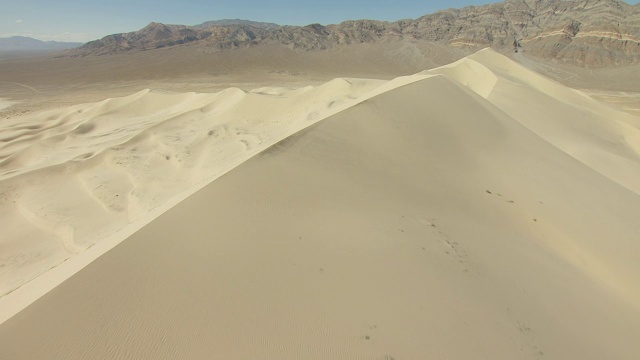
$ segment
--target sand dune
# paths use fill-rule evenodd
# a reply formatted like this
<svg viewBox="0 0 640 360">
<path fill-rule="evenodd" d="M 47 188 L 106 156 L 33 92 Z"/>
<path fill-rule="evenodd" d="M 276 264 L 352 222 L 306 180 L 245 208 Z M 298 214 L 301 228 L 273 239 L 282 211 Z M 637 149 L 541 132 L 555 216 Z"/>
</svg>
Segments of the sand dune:
<svg viewBox="0 0 640 360">
<path fill-rule="evenodd" d="M 6 120 L 0 134 L 0 188 L 4 198 L 0 206 L 0 226 L 4 229 L 0 293 L 7 293 L 68 258 L 118 231 L 184 191 L 207 182 L 275 142 L 314 122 L 351 104 L 362 94 L 379 85 L 379 81 L 337 79 L 319 87 L 294 90 L 266 88 L 246 93 L 238 89 L 230 89 L 214 94 L 173 94 L 145 90 L 124 98 L 110 99 L 98 103 L 81 105 Z"/>
<path fill-rule="evenodd" d="M 146 219 L 144 215 L 172 196 L 181 198 L 232 168 L 236 167 L 172 208 L 0 326 L 0 358 L 25 359 L 235 358 L 347 358 L 634 359 L 640 334 L 639 279 L 640 147 L 638 119 L 529 71 L 488 49 L 451 65 L 389 82 L 340 78 L 320 87 L 295 90 L 265 88 L 246 93 L 233 88 L 218 94 L 164 94 L 147 91 L 123 98 L 42 114 L 3 129 L 2 218 L 13 239 L 1 245 L 15 256 L 2 268 L 7 279 L 44 256 L 50 264 L 83 249 L 117 227 Z M 1 299 L 7 305 L 17 292 L 37 291 L 38 280 Z"/>
<path fill-rule="evenodd" d="M 531 130 L 572 156 L 640 195 L 640 163 L 640 118 L 620 111 L 594 101 L 583 93 L 569 90 L 564 86 L 547 79 L 504 58 L 497 59 L 491 52 L 485 51 L 475 54 L 450 66 L 434 70 L 431 72 L 443 73 L 466 85 Z"/>
<path fill-rule="evenodd" d="M 3 248 L 0 271 L 0 294 L 7 294 L 80 253 L 105 240 L 110 244 L 92 252 L 87 258 L 95 258 L 173 205 L 224 173 L 265 148 L 307 126 L 388 89 L 424 78 L 417 75 L 387 81 L 363 79 L 336 79 L 320 86 L 297 89 L 261 88 L 248 92 L 233 88 L 214 94 L 170 93 L 145 90 L 129 96 L 7 119 L 0 133 L 0 226 L 6 229 L 0 243 Z M 58 284 L 46 278 L 37 292 L 25 292 L 30 300 Z M 4 319 L 22 306 L 22 300 L 0 310 L 0 319 Z"/>
</svg>

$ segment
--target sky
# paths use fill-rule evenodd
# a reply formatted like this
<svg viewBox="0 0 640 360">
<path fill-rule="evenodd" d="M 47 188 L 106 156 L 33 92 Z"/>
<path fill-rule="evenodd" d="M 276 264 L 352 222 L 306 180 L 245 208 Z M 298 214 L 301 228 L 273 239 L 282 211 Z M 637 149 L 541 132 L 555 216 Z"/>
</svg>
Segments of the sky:
<svg viewBox="0 0 640 360">
<path fill-rule="evenodd" d="M 134 0 L 0 0 L 0 37 L 25 36 L 46 40 L 87 42 L 111 34 L 135 31 L 153 21 L 170 24 L 195 25 L 209 20 L 228 19 L 243 19 L 277 23 L 283 25 L 306 25 L 312 23 L 330 24 L 352 19 L 369 19 L 393 21 L 408 18 L 416 18 L 446 8 L 456 8 L 472 5 L 481 5 L 499 1 L 494 0 L 310 0 Z M 632 4 L 640 3 L 640 0 L 627 0 Z"/>
</svg>

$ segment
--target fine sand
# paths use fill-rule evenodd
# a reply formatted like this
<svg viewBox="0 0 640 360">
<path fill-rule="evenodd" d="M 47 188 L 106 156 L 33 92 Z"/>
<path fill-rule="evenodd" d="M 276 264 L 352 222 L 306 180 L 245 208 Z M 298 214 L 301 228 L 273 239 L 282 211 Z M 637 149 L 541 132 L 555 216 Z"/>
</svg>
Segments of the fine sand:
<svg viewBox="0 0 640 360">
<path fill-rule="evenodd" d="M 53 286 L 46 279 L 87 266 L 0 325 L 0 359 L 192 359 L 215 358 L 248 359 L 441 359 L 635 359 L 640 351 L 640 263 L 636 257 L 640 252 L 640 119 L 545 78 L 492 51 L 484 50 L 450 65 L 392 81 L 337 79 L 323 85 L 301 89 L 263 88 L 248 93 L 235 88 L 214 94 L 141 92 L 127 97 L 21 117 L 2 129 L 0 218 L 9 235 L 3 237 L 3 285 L 22 276 L 11 288 L 73 253 L 82 253 L 1 299 L 0 309 L 28 303 Z M 88 246 L 116 245 L 130 230 L 167 211 L 100 257 Z"/>
<path fill-rule="evenodd" d="M 6 108 L 8 108 L 16 104 L 17 104 L 17 102 L 9 100 L 9 99 L 0 98 L 0 110 L 2 110 Z"/>
</svg>

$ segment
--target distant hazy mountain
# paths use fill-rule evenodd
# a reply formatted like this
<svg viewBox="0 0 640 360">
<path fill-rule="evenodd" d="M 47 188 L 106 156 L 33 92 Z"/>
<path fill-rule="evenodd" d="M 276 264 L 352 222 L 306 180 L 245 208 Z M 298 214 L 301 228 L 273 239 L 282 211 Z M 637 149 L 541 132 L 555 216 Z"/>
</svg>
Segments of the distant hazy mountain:
<svg viewBox="0 0 640 360">
<path fill-rule="evenodd" d="M 18 51 L 22 50 L 26 51 L 41 50 L 45 51 L 48 50 L 60 50 L 76 48 L 84 44 L 82 43 L 70 42 L 42 41 L 28 37 L 16 36 L 6 38 L 0 38 L 0 51 L 4 50 L 7 51 Z"/>
<path fill-rule="evenodd" d="M 217 26 L 247 25 L 259 28 L 267 29 L 276 28 L 280 26 L 280 25 L 274 23 L 258 22 L 248 20 L 234 19 L 222 19 L 220 20 L 208 21 L 198 25 L 192 26 L 195 28 L 205 29 L 210 27 Z"/>
<path fill-rule="evenodd" d="M 136 32 L 112 35 L 86 44 L 79 49 L 69 52 L 74 56 L 99 55 L 183 45 L 203 46 L 221 51 L 236 48 L 257 46 L 268 43 L 278 43 L 293 49 L 308 51 L 323 50 L 360 43 L 380 43 L 398 41 L 418 43 L 436 43 L 472 52 L 485 47 L 492 47 L 499 50 L 509 49 L 522 51 L 545 60 L 557 61 L 590 67 L 640 63 L 640 7 L 617 0 L 507 0 L 503 2 L 476 7 L 471 6 L 460 9 L 448 9 L 418 18 L 391 22 L 366 20 L 348 21 L 335 25 L 282 26 L 238 20 L 223 20 L 219 22 L 210 22 L 191 27 L 153 23 Z"/>
</svg>

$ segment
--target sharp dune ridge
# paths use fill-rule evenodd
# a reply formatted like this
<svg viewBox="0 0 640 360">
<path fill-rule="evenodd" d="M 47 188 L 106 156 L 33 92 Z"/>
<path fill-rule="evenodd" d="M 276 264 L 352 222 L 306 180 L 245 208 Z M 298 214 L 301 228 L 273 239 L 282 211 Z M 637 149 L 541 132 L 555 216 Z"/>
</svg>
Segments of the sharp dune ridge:
<svg viewBox="0 0 640 360">
<path fill-rule="evenodd" d="M 640 330 L 640 271 L 637 215 L 640 211 L 640 119 L 535 73 L 488 48 L 450 65 L 394 80 L 336 79 L 320 86 L 297 89 L 263 88 L 248 92 L 233 88 L 216 94 L 174 94 L 147 90 L 131 96 L 11 119 L 1 130 L 0 214 L 7 232 L 0 245 L 7 250 L 0 271 L 6 291 L 44 274 L 0 299 L 0 358 L 40 359 L 53 357 L 122 359 L 137 358 L 353 358 L 634 359 Z M 122 242 L 133 227 L 141 229 Z"/>
</svg>

